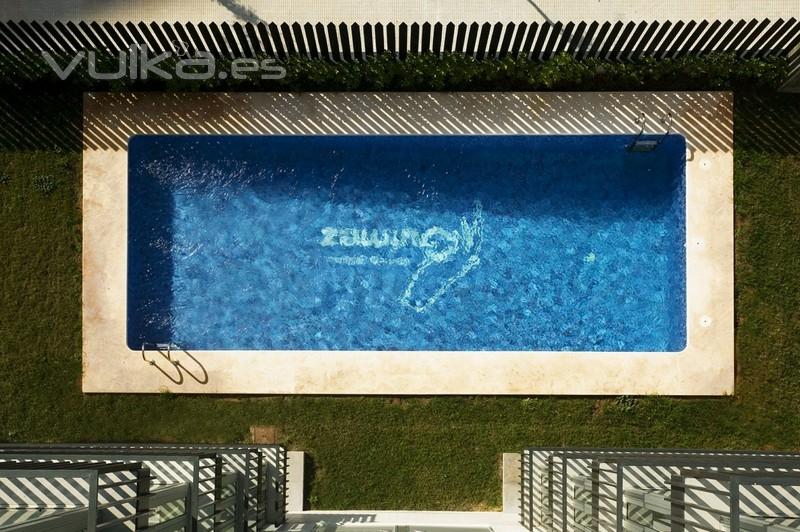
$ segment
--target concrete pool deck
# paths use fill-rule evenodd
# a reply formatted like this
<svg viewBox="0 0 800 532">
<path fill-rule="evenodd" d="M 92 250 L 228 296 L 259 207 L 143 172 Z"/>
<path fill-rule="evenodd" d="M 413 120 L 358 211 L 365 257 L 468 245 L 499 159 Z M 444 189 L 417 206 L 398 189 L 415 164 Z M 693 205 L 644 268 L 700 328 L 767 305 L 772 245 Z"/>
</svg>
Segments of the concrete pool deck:
<svg viewBox="0 0 800 532">
<path fill-rule="evenodd" d="M 618 395 L 623 394 L 709 395 L 731 394 L 734 386 L 733 279 L 733 141 L 732 96 L 729 92 L 631 93 L 225 93 L 185 94 L 164 93 L 86 94 L 84 107 L 83 202 L 83 391 L 88 392 L 267 394 L 518 394 Z M 172 362 L 159 352 L 147 351 L 146 358 L 126 346 L 127 250 L 127 142 L 135 134 L 633 134 L 639 130 L 634 121 L 641 111 L 648 115 L 649 132 L 663 132 L 657 120 L 669 111 L 674 115 L 673 130 L 687 139 L 687 348 L 680 353 L 567 352 L 233 351 L 171 351 Z"/>
<path fill-rule="evenodd" d="M 642 0 L 598 0 L 594 2 L 566 2 L 555 0 L 470 0 L 455 2 L 448 0 L 428 0 L 424 2 L 408 0 L 381 0 L 373 2 L 354 0 L 321 1 L 317 0 L 294 0 L 290 2 L 261 2 L 254 0 L 173 0 L 169 2 L 130 2 L 86 0 L 7 0 L 0 11 L 8 20 L 39 20 L 106 21 L 173 20 L 201 22 L 243 21 L 290 22 L 391 22 L 510 21 L 543 22 L 548 20 L 579 21 L 611 20 L 632 21 L 648 20 L 654 16 L 653 3 Z M 789 18 L 798 14 L 795 0 L 708 0 L 700 2 L 691 0 L 669 0 L 658 5 L 656 18 L 689 20 L 743 18 Z"/>
</svg>

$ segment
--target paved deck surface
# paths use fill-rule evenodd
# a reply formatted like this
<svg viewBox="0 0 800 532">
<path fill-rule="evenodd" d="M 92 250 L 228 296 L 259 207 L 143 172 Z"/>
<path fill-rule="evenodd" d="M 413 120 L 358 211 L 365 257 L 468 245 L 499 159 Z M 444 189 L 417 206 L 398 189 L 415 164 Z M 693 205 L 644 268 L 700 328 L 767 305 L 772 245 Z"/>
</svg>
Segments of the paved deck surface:
<svg viewBox="0 0 800 532">
<path fill-rule="evenodd" d="M 786 18 L 800 14 L 798 0 L 675 0 L 658 2 L 638 0 L 372 0 L 287 0 L 271 2 L 252 0 L 4 0 L 0 9 L 0 19 L 24 20 L 149 21 L 225 21 L 314 22 L 362 22 L 539 21 L 614 21 L 715 19 Z"/>
</svg>

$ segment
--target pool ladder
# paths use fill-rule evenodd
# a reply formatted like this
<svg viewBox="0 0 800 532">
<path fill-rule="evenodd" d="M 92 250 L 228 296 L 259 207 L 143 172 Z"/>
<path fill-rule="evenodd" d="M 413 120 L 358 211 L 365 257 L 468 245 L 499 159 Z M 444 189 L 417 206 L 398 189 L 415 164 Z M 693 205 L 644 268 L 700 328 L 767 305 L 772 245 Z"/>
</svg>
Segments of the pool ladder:
<svg viewBox="0 0 800 532">
<path fill-rule="evenodd" d="M 163 375 L 177 385 L 183 384 L 186 376 L 202 385 L 209 383 L 209 377 L 208 373 L 199 360 L 185 349 L 176 344 L 171 342 L 165 343 L 151 343 L 143 342 L 141 348 L 141 354 L 142 358 L 147 364 L 161 372 Z M 158 358 L 148 359 L 146 355 L 148 347 L 152 350 L 157 352 L 165 361 L 170 366 L 174 368 L 175 373 L 166 370 L 158 364 Z M 179 351 L 182 355 L 184 362 L 172 358 L 173 349 Z"/>
<path fill-rule="evenodd" d="M 649 152 L 655 150 L 658 146 L 671 131 L 672 128 L 673 116 L 669 110 L 659 121 L 666 128 L 664 133 L 659 139 L 641 139 L 644 133 L 646 122 L 646 115 L 642 111 L 639 116 L 635 119 L 635 123 L 641 127 L 633 141 L 628 147 L 628 150 L 634 152 Z"/>
<path fill-rule="evenodd" d="M 180 365 L 180 362 L 172 359 L 171 354 L 173 348 L 180 350 L 180 347 L 176 344 L 170 342 L 168 343 L 149 343 L 143 342 L 141 348 L 141 353 L 142 359 L 152 366 L 157 364 L 155 360 L 150 360 L 146 357 L 145 352 L 148 346 L 151 346 L 153 350 L 157 351 L 171 364 L 176 367 Z"/>
</svg>

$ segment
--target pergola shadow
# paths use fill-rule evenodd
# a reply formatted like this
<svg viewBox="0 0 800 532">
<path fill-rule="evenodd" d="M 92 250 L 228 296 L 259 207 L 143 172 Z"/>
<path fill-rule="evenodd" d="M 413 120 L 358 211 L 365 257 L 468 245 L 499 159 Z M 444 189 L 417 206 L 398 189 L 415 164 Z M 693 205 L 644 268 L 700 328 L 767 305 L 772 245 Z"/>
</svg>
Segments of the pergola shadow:
<svg viewBox="0 0 800 532">
<path fill-rule="evenodd" d="M 125 150 L 130 137 L 141 134 L 161 135 L 206 134 L 367 135 L 398 134 L 440 135 L 445 134 L 485 134 L 488 130 L 495 134 L 636 134 L 639 130 L 636 120 L 643 112 L 648 119 L 646 132 L 659 134 L 665 131 L 659 120 L 669 113 L 673 116 L 672 131 L 686 135 L 689 150 L 707 152 L 729 152 L 732 146 L 733 130 L 730 109 L 732 98 L 706 92 L 654 93 L 245 93 L 89 93 L 85 100 L 86 115 L 83 134 L 84 150 Z"/>
<path fill-rule="evenodd" d="M 737 146 L 747 149 L 752 149 L 765 153 L 785 155 L 800 155 L 800 98 L 800 94 L 786 94 L 774 95 L 767 98 L 754 94 L 745 94 L 736 98 L 737 118 L 735 133 Z"/>
</svg>

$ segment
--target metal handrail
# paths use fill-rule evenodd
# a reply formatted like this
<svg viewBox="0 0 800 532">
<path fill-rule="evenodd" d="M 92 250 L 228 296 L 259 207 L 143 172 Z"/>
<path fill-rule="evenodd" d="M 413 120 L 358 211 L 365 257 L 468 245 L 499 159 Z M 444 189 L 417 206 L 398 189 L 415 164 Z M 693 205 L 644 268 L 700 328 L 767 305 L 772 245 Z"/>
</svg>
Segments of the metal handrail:
<svg viewBox="0 0 800 532">
<path fill-rule="evenodd" d="M 55 530 L 62 532 L 80 532 L 85 530 L 89 514 L 89 509 L 85 507 L 82 508 L 68 509 L 58 513 L 32 519 L 6 527 L 2 528 L 3 532 L 49 532 Z"/>
<path fill-rule="evenodd" d="M 149 494 L 149 504 L 154 508 L 166 504 L 183 500 L 187 497 L 190 491 L 190 487 L 188 483 L 182 483 L 178 484 L 169 485 L 152 490 Z"/>
<path fill-rule="evenodd" d="M 281 482 L 285 475 L 285 448 L 279 445 L 165 445 L 123 444 L 14 444 L 0 446 L 0 475 L 18 469 L 39 474 L 41 469 L 53 469 L 49 476 L 86 476 L 94 486 L 85 515 L 95 530 L 111 530 L 123 525 L 159 532 L 215 530 L 259 530 L 283 521 L 285 490 Z M 192 459 L 194 476 L 185 478 L 182 484 L 157 485 L 164 477 L 151 474 L 150 469 L 160 462 L 173 462 L 180 458 Z M 134 472 L 137 478 L 128 480 L 104 476 L 122 470 Z M 69 527 L 55 527 L 29 530 L 61 530 L 73 532 Z M 32 513 L 24 516 L 30 522 L 40 514 L 32 507 Z M 135 497 L 130 490 L 116 493 L 116 489 L 127 485 L 136 491 Z M 276 463 L 268 466 L 263 459 L 268 453 Z M 227 461 L 227 453 L 237 465 Z M 281 472 L 269 472 L 269 467 Z"/>
<path fill-rule="evenodd" d="M 725 477 L 738 475 L 740 485 L 746 485 L 754 479 L 764 479 L 767 484 L 777 481 L 800 486 L 800 475 L 796 481 L 792 478 L 800 473 L 800 453 L 780 452 L 685 449 L 631 449 L 543 447 L 524 449 L 521 462 L 520 515 L 522 524 L 529 530 L 549 530 L 553 532 L 580 532 L 591 522 L 595 532 L 602 530 L 637 532 L 654 532 L 648 528 L 638 529 L 638 524 L 625 518 L 624 502 L 636 506 L 636 497 L 630 484 L 614 482 L 621 470 L 628 467 L 662 468 L 666 466 L 699 468 L 697 474 Z M 661 488 L 641 487 L 648 492 L 648 501 L 658 497 L 656 492 L 670 489 L 669 479 L 665 478 Z M 782 526 L 782 522 L 767 521 L 768 529 L 762 529 L 757 532 L 771 532 Z M 739 521 L 734 522 L 743 530 L 756 532 L 749 522 Z M 740 511 L 733 511 L 735 515 L 746 519 L 755 518 L 755 514 L 742 515 Z M 791 526 L 795 527 L 800 520 L 793 509 Z M 585 500 L 591 488 L 592 502 Z M 676 521 L 675 531 L 682 529 L 682 525 Z M 794 498 L 791 507 L 800 506 Z M 658 530 L 662 530 L 665 525 L 661 521 Z M 645 474 L 656 475 L 655 469 Z M 609 506 L 608 501 L 620 501 Z M 684 469 L 681 474 L 692 474 Z"/>
<path fill-rule="evenodd" d="M 625 490 L 626 500 L 628 504 L 654 513 L 665 519 L 670 519 L 671 505 L 673 501 L 668 494 L 662 491 L 653 490 L 629 489 Z M 772 523 L 767 518 L 742 515 L 738 518 L 742 529 L 755 532 L 763 532 L 767 530 L 774 532 L 781 530 L 797 530 Z M 727 513 L 723 510 L 700 504 L 689 504 L 683 503 L 683 507 L 701 510 L 716 516 L 721 520 L 728 518 Z M 626 516 L 626 520 L 631 518 Z"/>
<path fill-rule="evenodd" d="M 158 515 L 158 509 L 171 504 L 183 503 L 181 514 L 171 516 L 167 519 L 158 523 L 152 523 L 148 522 L 148 532 L 157 531 L 162 532 L 181 531 L 185 530 L 186 523 L 190 510 L 190 506 L 188 500 L 191 494 L 191 486 L 187 483 L 181 483 L 153 490 L 148 495 L 148 512 L 150 516 Z"/>
<path fill-rule="evenodd" d="M 181 348 L 176 344 L 171 342 L 163 343 L 151 343 L 143 342 L 141 345 L 141 356 L 144 361 L 151 365 L 156 365 L 155 360 L 148 360 L 145 354 L 148 346 L 152 346 L 153 350 L 157 351 L 164 356 L 173 366 L 179 366 L 180 362 L 171 358 L 172 348 L 180 350 Z M 162 350 L 166 350 L 166 355 L 165 357 Z"/>
<path fill-rule="evenodd" d="M 633 122 L 639 126 L 639 130 L 630 145 L 627 146 L 628 151 L 653 151 L 668 136 L 672 129 L 673 121 L 673 115 L 671 111 L 667 111 L 665 115 L 658 120 L 665 128 L 664 134 L 657 140 L 650 139 L 642 140 L 645 133 L 646 122 L 647 118 L 644 112 L 641 112 L 639 116 Z"/>
</svg>

